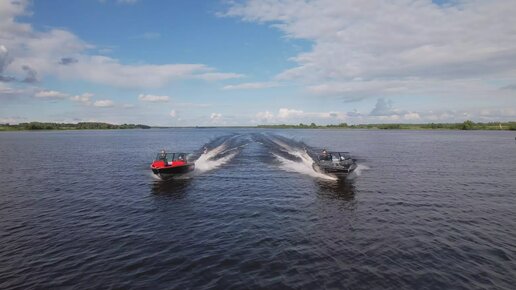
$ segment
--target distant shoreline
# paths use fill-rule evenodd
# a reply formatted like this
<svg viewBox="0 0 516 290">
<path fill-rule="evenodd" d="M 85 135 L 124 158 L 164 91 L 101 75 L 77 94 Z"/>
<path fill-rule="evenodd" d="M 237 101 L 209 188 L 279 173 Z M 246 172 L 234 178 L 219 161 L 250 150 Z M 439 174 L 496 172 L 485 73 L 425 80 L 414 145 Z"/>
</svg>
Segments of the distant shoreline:
<svg viewBox="0 0 516 290">
<path fill-rule="evenodd" d="M 0 132 L 5 131 L 34 131 L 57 130 L 102 130 L 125 129 L 150 129 L 151 127 L 146 125 L 138 124 L 126 124 L 118 125 L 106 123 L 96 122 L 63 123 L 37 122 L 30 122 L 28 123 L 22 123 L 14 125 L 6 124 L 0 124 Z"/>
<path fill-rule="evenodd" d="M 350 125 L 343 123 L 336 125 L 316 125 L 314 122 L 309 125 L 303 123 L 296 125 L 281 124 L 271 125 L 243 126 L 183 126 L 179 127 L 165 126 L 151 126 L 139 124 L 125 124 L 119 125 L 106 123 L 96 122 L 62 123 L 38 122 L 21 123 L 16 125 L 4 124 L 0 124 L 0 132 L 13 131 L 32 131 L 67 130 L 71 131 L 78 130 L 106 130 L 129 129 L 159 129 L 182 128 L 204 129 L 227 128 L 252 128 L 275 129 L 361 129 L 384 130 L 505 130 L 516 130 L 516 122 L 500 122 L 478 123 L 470 121 L 466 121 L 462 123 L 437 123 L 415 124 L 402 124 L 398 123 L 390 124 L 366 124 Z"/>
<path fill-rule="evenodd" d="M 403 124 L 399 123 L 389 124 L 367 124 L 349 125 L 345 123 L 342 123 L 338 125 L 317 125 L 313 123 L 309 125 L 304 124 L 294 125 L 287 125 L 283 124 L 279 125 L 260 125 L 256 127 L 260 128 L 283 129 L 366 129 L 389 130 L 516 130 L 516 122 L 500 122 L 476 123 L 468 120 L 462 123 L 436 123 L 414 124 Z"/>
</svg>

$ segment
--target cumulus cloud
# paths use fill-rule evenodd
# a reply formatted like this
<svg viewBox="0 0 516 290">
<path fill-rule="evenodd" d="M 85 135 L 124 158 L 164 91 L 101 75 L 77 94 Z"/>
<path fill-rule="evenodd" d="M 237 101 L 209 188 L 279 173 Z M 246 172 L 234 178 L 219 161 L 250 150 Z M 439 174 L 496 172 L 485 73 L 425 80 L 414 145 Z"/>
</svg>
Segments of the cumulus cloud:
<svg viewBox="0 0 516 290">
<path fill-rule="evenodd" d="M 459 89 L 464 79 L 486 84 L 494 80 L 509 79 L 516 74 L 516 35 L 511 27 L 516 27 L 516 7 L 513 0 L 469 1 L 451 1 L 446 5 L 437 5 L 431 1 L 335 0 L 294 1 L 282 0 L 248 0 L 231 2 L 225 16 L 238 17 L 246 21 L 269 24 L 290 38 L 307 40 L 313 43 L 310 50 L 300 53 L 292 58 L 296 65 L 278 75 L 277 79 L 299 80 L 308 85 L 310 91 L 317 94 L 342 96 L 349 100 L 357 100 L 382 94 L 387 90 L 392 90 L 399 95 L 439 96 L 443 93 L 434 90 L 433 83 L 446 80 L 441 86 L 442 91 L 454 91 L 453 96 L 467 98 L 477 91 L 473 88 Z M 484 96 L 500 96 L 497 90 L 482 90 Z"/>
<path fill-rule="evenodd" d="M 10 82 L 15 80 L 15 78 L 10 76 L 4 76 L 0 75 L 0 82 Z"/>
<path fill-rule="evenodd" d="M 177 117 L 177 113 L 176 110 L 172 109 L 174 110 L 171 110 L 169 114 L 172 118 L 176 118 Z"/>
<path fill-rule="evenodd" d="M 81 95 L 77 95 L 70 97 L 71 102 L 72 101 L 81 103 L 85 105 L 92 105 L 92 103 L 91 99 L 93 96 L 93 94 L 89 93 L 85 93 Z"/>
<path fill-rule="evenodd" d="M 224 90 L 248 90 L 261 89 L 277 87 L 279 83 L 271 82 L 253 82 L 251 83 L 244 83 L 233 85 L 228 85 L 223 87 Z"/>
<path fill-rule="evenodd" d="M 78 61 L 76 58 L 70 57 L 65 57 L 60 59 L 59 64 L 63 65 L 67 65 L 75 63 L 79 62 Z"/>
<path fill-rule="evenodd" d="M 8 65 L 12 62 L 12 60 L 9 55 L 7 48 L 3 45 L 0 45 L 0 82 L 7 82 L 12 81 L 15 79 L 12 77 L 8 76 L 4 76 L 3 74 Z"/>
<path fill-rule="evenodd" d="M 372 111 L 371 111 L 369 115 L 374 116 L 388 116 L 398 114 L 397 110 L 393 109 L 393 104 L 391 100 L 386 100 L 383 98 L 379 98 L 381 99 L 378 99 L 376 104 Z"/>
<path fill-rule="evenodd" d="M 31 25 L 19 22 L 16 17 L 26 13 L 28 1 L 22 0 L 18 1 L 1 1 L 0 8 L 0 39 L 5 49 L 0 49 L 0 64 L 5 71 L 7 63 L 9 73 L 16 75 L 26 74 L 22 66 L 27 66 L 32 70 L 37 71 L 40 77 L 51 75 L 65 80 L 74 79 L 119 87 L 148 87 L 152 88 L 163 86 L 173 81 L 184 79 L 199 79 L 208 81 L 229 79 L 242 77 L 242 75 L 235 73 L 220 72 L 213 68 L 202 64 L 123 64 L 117 59 L 92 53 L 95 46 L 84 41 L 71 32 L 61 29 L 51 29 L 47 31 L 37 31 Z M 4 50 L 10 52 L 8 62 Z"/>
<path fill-rule="evenodd" d="M 0 82 L 10 82 L 15 80 L 15 78 L 13 77 L 8 76 L 4 76 L 0 75 Z"/>
<path fill-rule="evenodd" d="M 241 75 L 230 73 L 215 73 L 213 69 L 201 64 L 175 64 L 153 65 L 125 65 L 120 63 L 116 60 L 105 56 L 88 56 L 84 55 L 79 58 L 79 62 L 72 66 L 47 67 L 49 73 L 55 74 L 64 79 L 74 78 L 78 78 L 92 82 L 121 87 L 161 87 L 172 81 L 188 78 L 192 78 L 204 80 L 221 80 L 239 77 Z"/>
<path fill-rule="evenodd" d="M 411 112 L 394 108 L 392 100 L 387 100 L 383 98 L 379 98 L 375 106 L 370 113 L 369 116 L 377 117 L 381 120 L 390 120 L 394 121 L 399 120 L 416 121 L 421 119 L 420 113 L 415 112 Z"/>
<path fill-rule="evenodd" d="M 34 83 L 38 81 L 37 76 L 37 72 L 29 66 L 27 65 L 23 65 L 25 66 L 22 66 L 23 71 L 27 72 L 26 73 L 26 76 L 23 81 L 23 82 L 28 83 Z"/>
<path fill-rule="evenodd" d="M 256 115 L 256 119 L 260 121 L 260 122 L 264 122 L 266 123 L 271 121 L 274 120 L 274 114 L 268 111 L 263 111 L 265 112 L 258 112 Z"/>
<path fill-rule="evenodd" d="M 0 45 L 0 73 L 3 73 L 4 70 L 11 61 L 9 57 L 8 51 L 6 47 L 4 45 Z"/>
<path fill-rule="evenodd" d="M 352 117 L 360 117 L 364 115 L 357 110 L 358 109 L 354 109 L 351 111 L 346 113 L 347 116 Z"/>
<path fill-rule="evenodd" d="M 93 106 L 98 107 L 112 107 L 114 106 L 114 102 L 111 100 L 98 100 L 93 103 Z"/>
<path fill-rule="evenodd" d="M 403 110 L 396 108 L 391 100 L 380 98 L 372 109 L 370 114 L 362 113 L 355 109 L 348 112 L 308 112 L 303 110 L 283 108 L 278 110 L 276 114 L 269 111 L 258 112 L 250 122 L 257 123 L 295 124 L 300 123 L 333 124 L 345 122 L 349 124 L 388 123 L 424 123 L 433 122 L 437 123 L 458 122 L 462 122 L 468 119 L 478 122 L 509 121 L 513 121 L 516 116 L 516 109 L 512 108 L 490 108 L 463 110 L 411 111 Z"/>
<path fill-rule="evenodd" d="M 293 117 L 297 117 L 301 116 L 305 114 L 302 110 L 291 109 L 285 108 L 280 108 L 277 115 L 278 117 L 279 118 L 284 119 Z"/>
<path fill-rule="evenodd" d="M 19 116 L 12 116 L 8 117 L 0 117 L 0 124 L 7 124 L 5 123 L 13 124 L 17 124 L 21 122 L 26 122 L 27 120 L 27 118 Z"/>
<path fill-rule="evenodd" d="M 170 98 L 168 97 L 170 96 L 163 96 L 147 94 L 140 94 L 138 97 L 139 100 L 145 102 L 168 102 Z"/>
<path fill-rule="evenodd" d="M 420 120 L 421 118 L 419 113 L 414 112 L 411 112 L 404 114 L 403 117 L 405 120 Z"/>
<path fill-rule="evenodd" d="M 21 97 L 26 96 L 34 95 L 34 91 L 32 89 L 18 88 L 12 87 L 5 83 L 1 82 L 0 83 L 0 99 L 5 99 L 3 100 L 12 99 L 16 99 Z"/>
<path fill-rule="evenodd" d="M 213 121 L 220 121 L 222 118 L 223 117 L 222 114 L 218 113 L 211 113 L 210 118 Z"/>
<path fill-rule="evenodd" d="M 34 95 L 35 98 L 46 99 L 53 99 L 51 100 L 59 99 L 63 99 L 69 96 L 68 95 L 68 94 L 61 92 L 53 90 L 41 90 L 37 92 Z"/>
<path fill-rule="evenodd" d="M 516 116 L 516 109 L 512 108 L 504 108 L 502 109 L 482 109 L 479 111 L 479 115 L 484 118 L 488 118 L 504 117 L 515 118 Z"/>
<path fill-rule="evenodd" d="M 332 112 L 306 112 L 302 110 L 286 108 L 280 108 L 276 114 L 272 113 L 269 111 L 258 112 L 252 122 L 279 123 L 287 123 L 308 122 L 321 121 L 325 122 L 340 121 L 345 120 L 347 117 L 346 113 L 330 111 Z"/>
</svg>

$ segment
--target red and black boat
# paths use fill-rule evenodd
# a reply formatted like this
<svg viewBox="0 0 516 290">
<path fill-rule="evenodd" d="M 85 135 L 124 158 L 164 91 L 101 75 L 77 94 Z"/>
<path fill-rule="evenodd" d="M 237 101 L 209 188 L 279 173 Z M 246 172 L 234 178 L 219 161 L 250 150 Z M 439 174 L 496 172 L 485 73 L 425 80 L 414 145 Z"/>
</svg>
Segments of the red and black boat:
<svg viewBox="0 0 516 290">
<path fill-rule="evenodd" d="M 154 161 L 150 166 L 154 174 L 163 179 L 171 179 L 183 175 L 192 171 L 195 169 L 195 163 L 188 161 L 188 154 L 184 153 L 172 153 L 163 151 L 158 153 Z"/>
</svg>

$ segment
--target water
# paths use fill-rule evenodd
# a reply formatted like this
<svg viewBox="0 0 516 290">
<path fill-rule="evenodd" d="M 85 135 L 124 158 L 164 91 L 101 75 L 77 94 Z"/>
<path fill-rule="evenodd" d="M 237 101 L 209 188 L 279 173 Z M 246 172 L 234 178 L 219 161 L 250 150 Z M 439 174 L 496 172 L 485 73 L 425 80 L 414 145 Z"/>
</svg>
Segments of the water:
<svg viewBox="0 0 516 290">
<path fill-rule="evenodd" d="M 345 289 L 513 289 L 516 284 L 516 148 L 513 132 L 401 131 L 211 129 L 154 129 L 148 130 L 40 132 L 3 132 L 0 137 L 0 289 L 92 288 L 175 289 Z M 302 146 L 349 151 L 358 160 L 359 170 L 345 181 L 313 173 Z M 165 182 L 153 178 L 148 165 L 162 147 L 195 153 L 200 165 L 190 178 Z M 204 145 L 210 150 L 203 155 Z"/>
</svg>

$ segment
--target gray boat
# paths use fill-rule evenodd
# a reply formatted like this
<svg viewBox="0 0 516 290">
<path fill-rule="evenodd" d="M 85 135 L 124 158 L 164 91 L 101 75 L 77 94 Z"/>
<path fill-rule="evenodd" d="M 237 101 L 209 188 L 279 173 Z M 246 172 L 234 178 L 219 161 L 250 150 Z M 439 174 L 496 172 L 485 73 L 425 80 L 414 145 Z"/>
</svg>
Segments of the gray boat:
<svg viewBox="0 0 516 290">
<path fill-rule="evenodd" d="M 357 168 L 356 160 L 352 158 L 348 152 L 329 151 L 323 150 L 322 153 L 311 157 L 314 159 L 313 168 L 317 171 L 323 173 L 336 174 L 334 175 L 344 176 L 349 174 Z"/>
</svg>

